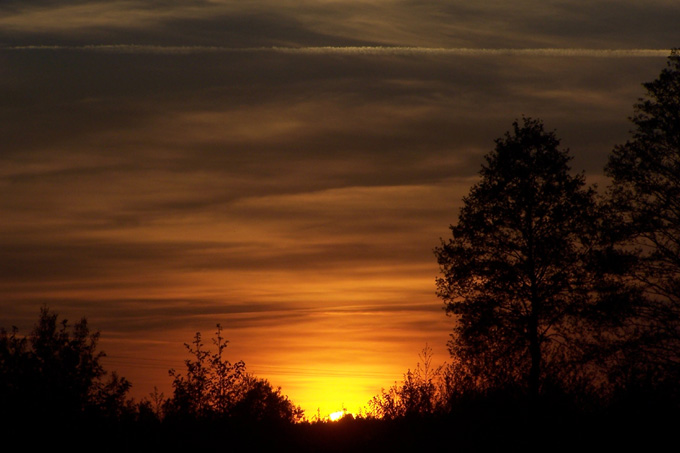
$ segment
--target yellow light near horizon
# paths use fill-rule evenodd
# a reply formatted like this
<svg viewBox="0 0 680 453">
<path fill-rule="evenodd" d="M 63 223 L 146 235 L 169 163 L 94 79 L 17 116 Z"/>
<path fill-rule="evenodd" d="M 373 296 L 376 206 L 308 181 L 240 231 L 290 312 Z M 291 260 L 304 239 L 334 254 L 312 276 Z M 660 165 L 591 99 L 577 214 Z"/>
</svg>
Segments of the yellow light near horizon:
<svg viewBox="0 0 680 453">
<path fill-rule="evenodd" d="M 379 392 L 381 387 L 393 381 L 388 378 L 368 378 L 360 375 L 358 376 L 343 376 L 339 377 L 319 376 L 304 377 L 294 376 L 274 376 L 272 381 L 281 383 L 285 393 L 296 404 L 300 405 L 305 411 L 305 415 L 310 419 L 317 417 L 328 419 L 341 407 L 346 408 L 344 412 L 358 413 L 366 409 L 366 405 L 372 397 Z"/>
<path fill-rule="evenodd" d="M 339 411 L 329 414 L 329 419 L 332 421 L 337 421 L 341 419 L 346 413 L 345 411 Z"/>
</svg>

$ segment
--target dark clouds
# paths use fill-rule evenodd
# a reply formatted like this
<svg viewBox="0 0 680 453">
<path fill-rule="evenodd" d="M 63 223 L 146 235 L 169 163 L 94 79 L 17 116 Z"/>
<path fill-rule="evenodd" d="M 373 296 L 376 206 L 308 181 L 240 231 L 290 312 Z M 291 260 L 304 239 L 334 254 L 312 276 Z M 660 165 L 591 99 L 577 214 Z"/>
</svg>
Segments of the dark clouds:
<svg viewBox="0 0 680 453">
<path fill-rule="evenodd" d="M 442 0 L 423 2 L 410 0 L 358 1 L 213 1 L 60 1 L 4 2 L 0 8 L 4 13 L 0 23 L 0 42 L 11 45 L 42 44 L 93 44 L 211 45 L 233 47 L 288 46 L 410 45 L 432 47 L 581 47 L 594 48 L 668 47 L 668 40 L 677 39 L 677 23 L 680 12 L 677 2 L 662 0 L 639 2 L 622 0 L 600 1 L 540 1 L 533 0 L 509 2 L 499 0 L 473 3 L 460 1 Z"/>
<path fill-rule="evenodd" d="M 431 251 L 454 221 L 463 196 L 474 182 L 483 156 L 521 114 L 542 118 L 575 154 L 574 170 L 585 169 L 592 180 L 602 179 L 602 168 L 613 146 L 626 140 L 633 103 L 643 94 L 640 83 L 654 79 L 664 65 L 664 52 L 628 52 L 626 48 L 672 48 L 678 15 L 676 2 L 631 3 L 579 2 L 487 2 L 480 4 L 444 1 L 308 2 L 92 2 L 8 1 L 0 6 L 0 261 L 0 325 L 28 327 L 44 302 L 71 319 L 86 315 L 103 333 L 103 345 L 122 374 L 132 378 L 139 396 L 167 383 L 167 368 L 181 365 L 182 344 L 198 329 L 208 335 L 216 322 L 224 323 L 235 352 L 308 404 L 315 404 L 310 395 L 326 386 L 361 388 L 361 399 L 398 378 L 427 341 L 443 359 L 449 322 L 433 292 L 437 268 Z M 356 376 L 372 376 L 370 382 L 350 379 L 339 368 L 357 363 Z M 149 372 L 138 357 L 168 357 Z M 520 47 L 557 47 L 559 51 L 497 50 Z M 345 46 L 427 46 L 410 49 Z M 274 351 L 266 346 L 273 335 L 281 347 Z M 435 50 L 462 46 L 488 50 Z M 338 394 L 332 405 L 351 401 Z"/>
</svg>

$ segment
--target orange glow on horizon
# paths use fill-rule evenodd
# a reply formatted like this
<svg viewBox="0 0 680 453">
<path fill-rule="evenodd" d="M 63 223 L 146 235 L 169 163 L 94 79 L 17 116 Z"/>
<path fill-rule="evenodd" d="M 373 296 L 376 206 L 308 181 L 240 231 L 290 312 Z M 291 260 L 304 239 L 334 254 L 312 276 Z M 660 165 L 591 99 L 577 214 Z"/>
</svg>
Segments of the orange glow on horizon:
<svg viewBox="0 0 680 453">
<path fill-rule="evenodd" d="M 370 332 L 371 326 L 362 324 L 362 316 L 354 313 L 339 316 L 335 314 L 316 315 L 288 327 L 282 325 L 268 326 L 267 341 L 263 340 L 261 327 L 232 330 L 225 329 L 223 333 L 229 341 L 226 358 L 232 362 L 244 360 L 247 371 L 257 377 L 267 379 L 274 388 L 281 387 L 281 393 L 303 409 L 306 420 L 323 419 L 343 408 L 347 413 L 358 414 L 365 413 L 370 400 L 382 390 L 400 381 L 407 370 L 415 367 L 418 359 L 417 354 L 427 341 L 427 337 L 406 336 L 407 330 L 398 330 L 401 317 L 414 315 L 391 314 L 395 327 L 379 332 Z M 186 372 L 184 360 L 190 357 L 182 343 L 189 343 L 195 331 L 184 328 L 173 332 L 159 332 L 163 338 L 131 339 L 122 335 L 115 338 L 103 331 L 101 349 L 108 354 L 103 363 L 107 370 L 116 371 L 133 383 L 132 396 L 137 400 L 148 397 L 155 387 L 167 397 L 173 396 L 168 370 L 172 367 L 182 374 Z M 211 341 L 214 329 L 200 329 L 205 349 L 212 349 Z M 443 363 L 448 358 L 442 345 L 434 362 Z M 380 323 L 381 316 L 371 315 L 371 321 Z"/>
</svg>

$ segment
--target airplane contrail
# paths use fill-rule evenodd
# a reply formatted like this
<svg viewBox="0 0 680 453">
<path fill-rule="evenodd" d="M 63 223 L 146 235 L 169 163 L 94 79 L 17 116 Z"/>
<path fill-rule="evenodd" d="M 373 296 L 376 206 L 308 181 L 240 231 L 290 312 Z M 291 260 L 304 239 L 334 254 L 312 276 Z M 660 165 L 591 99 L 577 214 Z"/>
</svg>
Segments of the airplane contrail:
<svg viewBox="0 0 680 453">
<path fill-rule="evenodd" d="M 272 53 L 302 55 L 373 55 L 378 56 L 383 55 L 406 56 L 412 55 L 453 56 L 527 56 L 550 57 L 583 57 L 606 58 L 651 57 L 667 57 L 670 53 L 670 49 L 598 49 L 576 48 L 448 48 L 395 46 L 329 46 L 307 47 L 246 47 L 238 48 L 222 46 L 167 46 L 149 45 L 120 44 L 116 45 L 84 45 L 80 46 L 36 45 L 0 47 L 0 50 L 40 50 L 124 53 L 173 54 L 222 53 Z"/>
</svg>

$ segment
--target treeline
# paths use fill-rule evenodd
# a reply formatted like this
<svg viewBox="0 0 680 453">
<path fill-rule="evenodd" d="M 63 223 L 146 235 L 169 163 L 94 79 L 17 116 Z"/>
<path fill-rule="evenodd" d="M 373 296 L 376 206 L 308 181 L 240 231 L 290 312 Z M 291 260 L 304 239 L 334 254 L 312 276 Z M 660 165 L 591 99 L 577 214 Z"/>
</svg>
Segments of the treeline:
<svg viewBox="0 0 680 453">
<path fill-rule="evenodd" d="M 39 431 L 93 437 L 116 432 L 125 439 L 150 441 L 150 432 L 162 437 L 165 444 L 170 438 L 185 443 L 198 430 L 219 426 L 221 431 L 231 427 L 238 430 L 240 436 L 255 426 L 271 429 L 302 421 L 303 411 L 266 380 L 258 378 L 247 372 L 244 362 L 231 363 L 225 356 L 226 343 L 219 324 L 213 340 L 215 348 L 206 348 L 199 332 L 190 344 L 184 344 L 192 357 L 185 361 L 186 370 L 182 373 L 175 370 L 168 370 L 172 380 L 173 394 L 167 398 L 156 390 L 146 398 L 136 402 L 128 396 L 132 383 L 114 373 L 107 373 L 101 363 L 104 353 L 96 350 L 100 332 L 91 333 L 85 318 L 71 326 L 44 306 L 37 323 L 28 337 L 20 336 L 16 328 L 0 330 L 0 407 L 2 411 L 2 429 L 10 432 L 27 424 Z"/>
<path fill-rule="evenodd" d="M 305 445 L 313 450 L 338 435 L 336 442 L 346 441 L 345 436 L 331 433 L 322 434 L 326 426 L 321 420 L 316 424 L 320 429 L 309 433 L 300 423 L 303 419 L 303 411 L 267 381 L 248 373 L 244 361 L 230 362 L 226 356 L 227 341 L 219 324 L 209 344 L 205 345 L 201 334 L 197 332 L 191 342 L 184 345 L 189 355 L 182 370 L 169 369 L 173 392 L 167 397 L 156 389 L 139 402 L 129 397 L 131 383 L 115 373 L 108 373 L 101 364 L 105 354 L 97 349 L 100 332 L 90 332 L 86 318 L 72 325 L 43 306 L 36 324 L 28 336 L 21 336 L 16 328 L 0 328 L 0 436 L 34 447 L 44 447 L 71 443 L 79 449 L 139 451 L 165 449 L 222 447 L 226 449 L 242 449 L 269 450 L 297 444 L 305 451 Z"/>
</svg>

